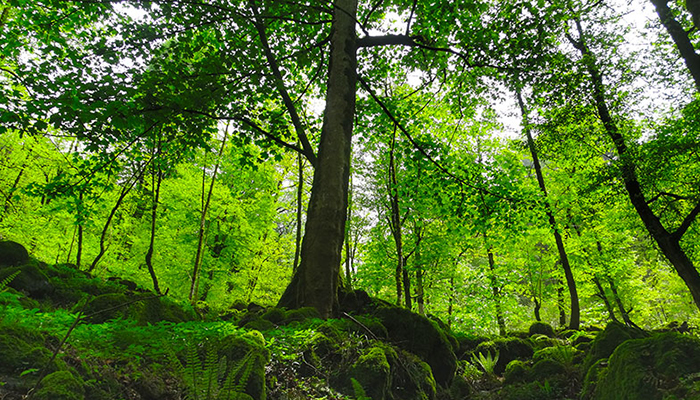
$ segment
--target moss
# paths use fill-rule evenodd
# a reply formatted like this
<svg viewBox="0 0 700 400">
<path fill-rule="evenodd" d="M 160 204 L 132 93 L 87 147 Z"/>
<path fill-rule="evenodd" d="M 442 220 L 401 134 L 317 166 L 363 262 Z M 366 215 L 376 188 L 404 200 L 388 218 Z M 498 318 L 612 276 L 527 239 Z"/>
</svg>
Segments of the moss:
<svg viewBox="0 0 700 400">
<path fill-rule="evenodd" d="M 283 309 L 274 307 L 269 309 L 264 313 L 262 314 L 261 318 L 270 322 L 276 325 L 280 325 L 286 318 L 286 311 Z"/>
<path fill-rule="evenodd" d="M 552 359 L 546 358 L 536 362 L 533 366 L 530 372 L 530 380 L 535 381 L 543 382 L 546 380 L 551 380 L 552 377 L 556 375 L 563 375 L 567 373 L 567 369 L 565 365 L 559 361 Z"/>
<path fill-rule="evenodd" d="M 24 246 L 16 242 L 12 241 L 0 241 L 0 266 L 16 266 L 20 265 L 25 264 L 29 261 L 29 255 L 27 251 Z"/>
<path fill-rule="evenodd" d="M 622 400 L 640 399 L 659 400 L 665 397 L 674 396 L 685 398 L 690 387 L 683 383 L 683 378 L 700 373 L 700 339 L 693 337 L 672 332 L 668 332 L 643 339 L 629 340 L 618 347 L 609 359 L 609 365 L 606 373 L 599 378 L 594 398 L 599 400 L 616 399 Z"/>
<path fill-rule="evenodd" d="M 462 333 L 459 333 L 455 336 L 458 342 L 458 347 L 454 350 L 460 360 L 466 358 L 469 354 L 473 352 L 476 347 L 480 344 L 491 340 L 491 338 L 483 336 L 479 336 Z"/>
<path fill-rule="evenodd" d="M 35 332 L 27 331 L 26 329 L 18 328 L 4 327 L 0 335 L 0 371 L 11 373 L 18 373 L 31 368 L 43 368 L 50 359 L 52 354 L 49 350 L 44 347 L 44 337 Z M 49 367 L 53 370 L 59 369 L 62 364 L 58 361 Z"/>
<path fill-rule="evenodd" d="M 35 264 L 25 264 L 20 266 L 0 269 L 0 281 L 12 274 L 19 271 L 19 273 L 7 286 L 25 293 L 34 298 L 44 298 L 52 293 L 54 289 L 45 273 Z"/>
<path fill-rule="evenodd" d="M 436 381 L 434 378 L 432 370 L 428 364 L 415 355 L 404 350 L 397 353 L 398 358 L 392 365 L 393 376 L 391 393 L 394 399 L 409 400 L 430 400 L 436 397 L 437 390 Z M 389 357 L 390 363 L 393 361 Z"/>
<path fill-rule="evenodd" d="M 376 309 L 376 316 L 387 329 L 389 339 L 403 349 L 415 354 L 425 360 L 431 368 L 435 381 L 444 387 L 448 387 L 455 374 L 457 366 L 457 361 L 450 343 L 445 334 L 435 322 L 403 308 L 386 306 Z"/>
<path fill-rule="evenodd" d="M 390 367 L 383 349 L 377 345 L 364 351 L 357 361 L 353 365 L 350 372 L 350 378 L 355 378 L 365 391 L 368 396 L 374 400 L 381 400 L 385 399 L 391 386 L 391 380 Z"/>
<path fill-rule="evenodd" d="M 641 338 L 647 335 L 644 332 L 636 328 L 630 328 L 618 322 L 610 322 L 603 331 L 599 333 L 593 341 L 590 349 L 584 363 L 584 371 L 586 371 L 596 362 L 601 359 L 609 357 L 619 345 L 628 340 Z"/>
<path fill-rule="evenodd" d="M 263 319 L 255 319 L 246 323 L 243 327 L 250 330 L 265 331 L 275 329 L 276 325 L 267 320 Z"/>
<path fill-rule="evenodd" d="M 300 309 L 290 310 L 286 312 L 286 317 L 283 322 L 283 324 L 288 324 L 294 321 L 303 321 L 309 319 L 316 318 L 320 318 L 320 315 L 316 309 L 312 307 L 305 307 Z"/>
<path fill-rule="evenodd" d="M 231 335 L 221 340 L 219 354 L 219 356 L 225 356 L 231 369 L 231 373 L 235 376 L 234 381 L 245 388 L 244 392 L 256 400 L 266 400 L 266 392 L 265 367 L 270 357 L 269 351 L 265 346 L 265 340 L 261 333 L 256 331 L 250 331 L 240 335 Z"/>
<path fill-rule="evenodd" d="M 555 335 L 554 330 L 551 325 L 543 322 L 536 322 L 529 326 L 528 332 L 530 336 L 537 334 L 545 335 L 549 337 L 554 337 Z"/>
<path fill-rule="evenodd" d="M 506 385 L 507 384 L 511 384 L 517 382 L 521 382 L 525 381 L 528 374 L 529 368 L 528 364 L 520 360 L 512 360 L 506 367 L 504 375 Z"/>
<path fill-rule="evenodd" d="M 581 396 L 581 400 L 589 400 L 594 397 L 599 378 L 603 376 L 607 372 L 608 358 L 599 360 L 587 370 L 584 380 Z"/>
<path fill-rule="evenodd" d="M 36 400 L 83 400 L 85 397 L 85 391 L 83 382 L 75 377 L 70 371 L 59 371 L 48 375 L 44 378 L 39 389 L 33 397 Z"/>
<path fill-rule="evenodd" d="M 196 320 L 196 312 L 190 307 L 176 303 L 173 299 L 166 297 L 160 297 L 152 298 L 153 294 L 146 293 L 139 296 L 143 301 L 130 305 L 130 314 L 134 316 L 141 325 L 152 324 L 161 321 L 167 321 L 177 323 Z"/>
<path fill-rule="evenodd" d="M 554 339 L 542 334 L 535 334 L 530 337 L 530 342 L 532 343 L 535 350 L 539 350 L 544 348 L 556 346 L 558 342 Z"/>
<path fill-rule="evenodd" d="M 467 379 L 461 376 L 456 376 L 451 385 L 448 392 L 449 398 L 454 399 L 466 399 L 470 397 L 472 389 Z"/>
<path fill-rule="evenodd" d="M 130 301 L 124 293 L 111 293 L 98 296 L 95 297 L 88 302 L 83 311 L 84 315 L 88 316 L 85 321 L 92 323 L 102 323 L 112 319 L 120 318 L 124 318 L 128 316 L 128 306 L 124 305 Z"/>
<path fill-rule="evenodd" d="M 532 357 L 533 353 L 533 348 L 528 342 L 522 339 L 509 337 L 511 338 L 500 338 L 490 341 L 481 343 L 475 350 L 474 353 L 481 353 L 485 354 L 489 352 L 493 354 L 499 353 L 499 359 L 494 368 L 494 373 L 501 375 L 503 374 L 508 363 L 514 360 L 519 359 L 523 360 Z"/>
</svg>

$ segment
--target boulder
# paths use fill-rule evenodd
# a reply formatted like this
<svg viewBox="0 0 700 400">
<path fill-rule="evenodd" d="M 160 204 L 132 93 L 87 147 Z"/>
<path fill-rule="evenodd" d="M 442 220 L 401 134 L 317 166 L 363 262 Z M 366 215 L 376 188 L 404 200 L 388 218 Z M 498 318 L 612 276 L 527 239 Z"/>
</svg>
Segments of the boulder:
<svg viewBox="0 0 700 400">
<path fill-rule="evenodd" d="M 33 298 L 44 298 L 49 295 L 54 291 L 54 287 L 50 284 L 49 279 L 43 271 L 37 266 L 33 264 L 26 264 L 19 266 L 11 267 L 0 270 L 0 281 L 13 274 L 19 272 L 7 285 L 16 290 L 26 293 Z"/>
<path fill-rule="evenodd" d="M 0 267 L 4 267 L 17 266 L 25 264 L 29 261 L 29 254 L 23 245 L 13 241 L 0 241 Z"/>
</svg>

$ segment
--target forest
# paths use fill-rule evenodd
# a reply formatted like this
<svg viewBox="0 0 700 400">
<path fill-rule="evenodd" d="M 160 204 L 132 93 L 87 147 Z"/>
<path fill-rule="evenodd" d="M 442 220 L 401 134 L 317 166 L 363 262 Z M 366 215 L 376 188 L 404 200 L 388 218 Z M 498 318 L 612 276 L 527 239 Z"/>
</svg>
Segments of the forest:
<svg viewBox="0 0 700 400">
<path fill-rule="evenodd" d="M 533 399 L 700 399 L 700 0 L 0 0 L 0 399 L 346 399 L 366 400 Z"/>
</svg>

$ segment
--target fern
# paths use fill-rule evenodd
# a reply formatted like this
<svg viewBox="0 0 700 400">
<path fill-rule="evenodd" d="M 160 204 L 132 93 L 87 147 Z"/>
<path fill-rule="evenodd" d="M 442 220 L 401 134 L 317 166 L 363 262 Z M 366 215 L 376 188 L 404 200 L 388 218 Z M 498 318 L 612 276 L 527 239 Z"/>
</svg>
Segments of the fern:
<svg viewBox="0 0 700 400">
<path fill-rule="evenodd" d="M 472 354 L 472 363 L 480 365 L 485 372 L 489 375 L 493 375 L 495 366 L 499 359 L 499 352 L 498 349 L 493 357 L 490 351 L 485 354 L 483 353 L 478 353 L 478 358 L 476 354 Z"/>
<path fill-rule="evenodd" d="M 355 400 L 371 400 L 371 398 L 366 395 L 366 393 L 361 385 L 355 378 L 351 378 L 351 382 L 355 396 Z"/>
<path fill-rule="evenodd" d="M 0 281 L 0 292 L 4 292 L 7 288 L 7 287 L 12 280 L 21 273 L 21 269 L 9 275 Z"/>
<path fill-rule="evenodd" d="M 185 361 L 183 365 L 173 351 L 168 354 L 176 372 L 182 377 L 185 387 L 185 400 L 235 400 L 242 398 L 254 367 L 262 355 L 251 350 L 242 358 L 229 366 L 226 356 L 219 357 L 217 353 L 218 346 L 211 343 L 205 345 L 204 359 L 200 358 L 197 344 L 190 343 L 187 347 Z"/>
</svg>

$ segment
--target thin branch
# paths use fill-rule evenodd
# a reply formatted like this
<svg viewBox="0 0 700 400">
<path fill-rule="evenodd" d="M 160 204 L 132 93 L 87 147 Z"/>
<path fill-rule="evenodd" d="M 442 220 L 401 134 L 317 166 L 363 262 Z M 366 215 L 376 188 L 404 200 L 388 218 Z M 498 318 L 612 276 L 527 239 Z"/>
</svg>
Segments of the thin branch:
<svg viewBox="0 0 700 400">
<path fill-rule="evenodd" d="M 678 240 L 680 240 L 690 227 L 700 212 L 700 202 L 698 202 L 691 212 L 688 214 L 679 227 L 676 231 L 672 233 L 673 237 L 674 237 Z"/>
</svg>

